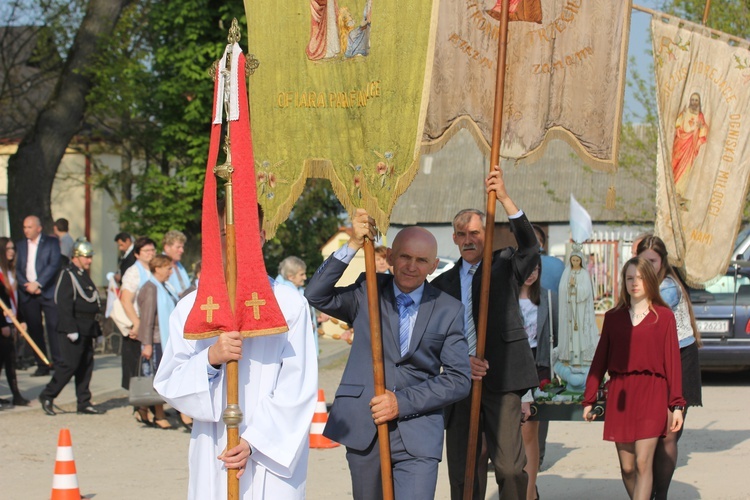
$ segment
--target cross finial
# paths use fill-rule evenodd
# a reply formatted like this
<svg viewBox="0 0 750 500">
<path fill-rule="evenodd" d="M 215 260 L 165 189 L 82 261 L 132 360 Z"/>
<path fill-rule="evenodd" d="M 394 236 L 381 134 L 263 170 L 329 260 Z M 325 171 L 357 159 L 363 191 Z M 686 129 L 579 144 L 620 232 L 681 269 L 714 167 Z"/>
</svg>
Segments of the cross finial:
<svg viewBox="0 0 750 500">
<path fill-rule="evenodd" d="M 206 303 L 200 306 L 200 310 L 206 311 L 206 322 L 211 324 L 213 316 L 213 311 L 219 309 L 221 305 L 213 303 L 213 296 L 209 296 Z"/>
</svg>

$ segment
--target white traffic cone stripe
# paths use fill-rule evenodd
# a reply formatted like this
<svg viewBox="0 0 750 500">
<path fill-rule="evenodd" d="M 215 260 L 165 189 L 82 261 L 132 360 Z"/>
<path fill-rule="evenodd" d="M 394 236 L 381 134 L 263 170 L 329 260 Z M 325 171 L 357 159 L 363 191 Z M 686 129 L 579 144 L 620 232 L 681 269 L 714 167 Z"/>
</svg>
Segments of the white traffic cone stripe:
<svg viewBox="0 0 750 500">
<path fill-rule="evenodd" d="M 327 414 L 327 409 L 326 402 L 324 401 L 318 401 L 316 405 L 315 413 L 320 413 Z"/>
<path fill-rule="evenodd" d="M 54 474 L 53 479 L 53 483 L 52 488 L 61 490 L 70 489 L 78 489 L 78 483 L 76 474 Z"/>
<path fill-rule="evenodd" d="M 72 446 L 57 446 L 56 461 L 66 462 L 74 460 Z"/>
<path fill-rule="evenodd" d="M 313 434 L 322 434 L 326 424 L 324 423 L 312 423 L 311 426 L 311 431 L 309 431 Z"/>
</svg>

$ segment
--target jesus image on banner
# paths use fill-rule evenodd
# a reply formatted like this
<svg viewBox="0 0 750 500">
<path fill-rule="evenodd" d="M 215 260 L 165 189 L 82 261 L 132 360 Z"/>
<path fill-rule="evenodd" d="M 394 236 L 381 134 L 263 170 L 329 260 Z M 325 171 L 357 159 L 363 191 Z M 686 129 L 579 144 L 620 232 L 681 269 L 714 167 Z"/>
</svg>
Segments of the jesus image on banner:
<svg viewBox="0 0 750 500">
<path fill-rule="evenodd" d="M 310 0 L 311 18 L 311 24 L 310 39 L 306 49 L 306 53 L 308 58 L 313 61 L 333 58 L 340 54 L 341 50 L 338 28 L 338 23 L 339 9 L 336 0 Z"/>
<path fill-rule="evenodd" d="M 701 96 L 697 93 L 692 93 L 689 100 L 689 105 L 678 114 L 675 125 L 675 132 L 672 153 L 673 180 L 678 191 L 682 191 L 685 181 L 680 182 L 691 169 L 695 160 L 699 153 L 702 146 L 706 141 L 709 128 L 701 109 Z"/>
</svg>

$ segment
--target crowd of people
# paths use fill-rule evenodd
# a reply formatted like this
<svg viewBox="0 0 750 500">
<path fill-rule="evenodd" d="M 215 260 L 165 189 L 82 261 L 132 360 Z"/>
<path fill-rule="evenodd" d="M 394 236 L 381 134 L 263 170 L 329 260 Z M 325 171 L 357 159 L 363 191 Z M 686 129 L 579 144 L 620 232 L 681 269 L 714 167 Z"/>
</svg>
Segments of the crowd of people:
<svg viewBox="0 0 750 500">
<path fill-rule="evenodd" d="M 30 214 L 23 221 L 24 239 L 14 242 L 8 237 L 0 237 L 0 298 L 4 305 L 0 330 L 0 369 L 4 369 L 13 396 L 11 400 L 0 399 L 0 407 L 29 405 L 29 401 L 19 392 L 17 369 L 25 370 L 32 362 L 36 367 L 31 377 L 52 376 L 38 398 L 42 409 L 49 416 L 57 415 L 54 400 L 71 379 L 75 379 L 78 414 L 99 414 L 104 411 L 92 405 L 89 386 L 93 371 L 95 346 L 102 333 L 104 303 L 89 273 L 94 254 L 92 245 L 84 238 L 74 239 L 69 233 L 69 221 L 63 218 L 54 221 L 53 234 L 45 234 L 39 217 Z M 122 386 L 127 389 L 131 377 L 139 373 L 152 374 L 157 370 L 168 335 L 168 318 L 181 296 L 195 289 L 200 273 L 200 261 L 195 267 L 195 283 L 181 263 L 186 237 L 181 231 L 169 231 L 164 236 L 161 247 L 164 252 L 157 255 L 156 242 L 146 237 L 134 239 L 127 233 L 119 233 L 114 239 L 121 256 L 114 277 L 116 296 L 131 324 L 122 334 Z M 161 406 L 133 409 L 137 421 L 161 428 L 171 428 Z M 183 425 L 189 429 L 193 422 L 187 415 L 180 415 Z"/>
<path fill-rule="evenodd" d="M 187 237 L 180 231 L 167 231 L 159 245 L 153 239 L 120 233 L 114 239 L 121 254 L 114 280 L 127 325 L 122 332 L 122 387 L 128 390 L 132 376 L 154 374 L 154 386 L 192 433 L 190 480 L 191 498 L 221 498 L 224 486 L 215 479 L 226 469 L 237 469 L 242 491 L 268 498 L 281 492 L 284 498 L 303 498 L 307 461 L 306 443 L 317 389 L 317 351 L 316 316 L 329 315 L 349 324 L 357 332 L 323 435 L 345 445 L 354 499 L 382 497 L 378 427 L 387 427 L 395 498 L 433 498 L 445 440 L 452 499 L 463 498 L 468 447 L 477 451 L 472 498 L 485 498 L 489 466 L 493 468 L 500 499 L 539 499 L 537 483 L 549 426 L 530 413 L 535 388 L 549 384 L 558 334 L 558 292 L 574 282 L 569 273 L 583 267 L 583 255 L 571 254 L 569 269 L 545 252 L 546 236 L 509 197 L 500 169 L 495 168 L 485 182 L 504 210 L 518 245 L 493 251 L 491 262 L 484 263 L 485 214 L 475 209 L 461 210 L 453 220 L 453 239 L 461 256 L 455 266 L 428 283 L 427 278 L 437 268 L 437 243 L 431 232 L 419 227 L 402 228 L 389 248 L 376 249 L 386 391 L 378 395 L 374 384 L 366 278 L 344 287 L 335 285 L 367 238 L 376 238 L 375 221 L 361 208 L 353 215 L 351 239 L 320 266 L 306 285 L 306 262 L 292 255 L 282 261 L 272 287 L 290 330 L 285 335 L 247 339 L 238 332 L 226 332 L 207 340 L 186 340 L 182 330 L 194 303 L 201 267 L 197 264 L 193 282 L 181 262 Z M 600 399 L 606 374 L 608 399 L 618 402 L 607 406 L 603 438 L 615 443 L 625 489 L 631 499 L 667 498 L 688 407 L 702 405 L 698 350 L 700 339 L 685 287 L 669 264 L 664 242 L 649 234 L 635 243 L 635 256 L 622 267 L 618 303 L 606 314 L 585 385 L 583 419 L 594 420 L 593 405 Z M 10 310 L 0 322 L 0 368 L 4 368 L 13 398 L 0 404 L 29 405 L 18 388 L 16 367 L 31 356 L 20 348 L 17 327 L 25 330 L 37 346 L 34 376 L 53 376 L 39 397 L 43 412 L 55 416 L 54 398 L 75 377 L 78 414 L 99 414 L 88 387 L 92 376 L 95 340 L 101 333 L 102 299 L 88 274 L 94 254 L 90 242 L 70 237 L 66 219 L 55 221 L 55 236 L 44 234 L 38 216 L 25 217 L 23 241 L 0 238 L 0 297 Z M 222 365 L 236 359 L 244 372 L 257 375 L 259 382 L 246 382 L 245 401 L 253 400 L 264 412 L 245 416 L 240 445 L 228 450 L 220 416 L 225 395 Z M 484 355 L 477 356 L 477 330 L 483 265 L 490 266 Z M 173 428 L 162 405 L 132 408 L 136 422 L 163 429 Z M 469 443 L 473 381 L 482 380 L 478 441 Z M 249 344 L 266 355 L 242 357 Z M 285 437 L 278 442 L 267 438 L 281 429 Z M 575 321 L 575 315 L 566 310 L 559 321 Z M 192 391 L 186 391 L 184 380 L 191 380 Z"/>
</svg>

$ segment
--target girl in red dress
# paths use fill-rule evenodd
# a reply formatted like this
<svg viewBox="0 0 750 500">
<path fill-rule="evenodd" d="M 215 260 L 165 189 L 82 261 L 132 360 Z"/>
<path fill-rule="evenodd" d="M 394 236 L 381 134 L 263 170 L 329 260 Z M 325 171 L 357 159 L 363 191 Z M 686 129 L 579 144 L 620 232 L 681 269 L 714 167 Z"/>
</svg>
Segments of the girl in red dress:
<svg viewBox="0 0 750 500">
<path fill-rule="evenodd" d="M 647 500 L 651 496 L 653 477 L 652 470 L 654 454 L 659 437 L 666 436 L 670 412 L 672 412 L 670 431 L 677 432 L 682 426 L 685 401 L 682 396 L 682 381 L 680 357 L 674 314 L 660 297 L 658 281 L 652 265 L 647 260 L 635 257 L 627 262 L 622 271 L 620 297 L 616 306 L 606 313 L 601 336 L 588 376 L 584 398 L 583 418 L 589 422 L 595 418 L 591 411 L 600 382 L 608 370 L 610 376 L 603 439 L 615 442 L 624 483 L 630 499 Z"/>
</svg>

